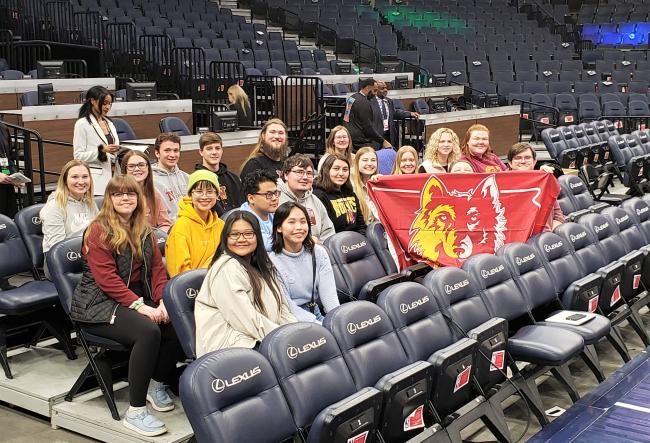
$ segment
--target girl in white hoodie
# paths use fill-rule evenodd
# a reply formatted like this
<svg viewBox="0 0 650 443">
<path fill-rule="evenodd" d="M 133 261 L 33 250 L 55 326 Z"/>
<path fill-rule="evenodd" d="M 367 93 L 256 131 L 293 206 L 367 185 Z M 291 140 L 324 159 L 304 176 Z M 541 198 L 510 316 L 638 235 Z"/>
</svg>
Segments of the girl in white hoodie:
<svg viewBox="0 0 650 443">
<path fill-rule="evenodd" d="M 98 213 L 98 209 L 93 197 L 93 185 L 91 172 L 87 164 L 80 160 L 72 160 L 64 165 L 55 190 L 49 197 L 46 203 L 40 212 L 43 236 L 43 250 L 46 254 L 53 245 L 67 238 L 82 234 L 90 222 Z"/>
</svg>

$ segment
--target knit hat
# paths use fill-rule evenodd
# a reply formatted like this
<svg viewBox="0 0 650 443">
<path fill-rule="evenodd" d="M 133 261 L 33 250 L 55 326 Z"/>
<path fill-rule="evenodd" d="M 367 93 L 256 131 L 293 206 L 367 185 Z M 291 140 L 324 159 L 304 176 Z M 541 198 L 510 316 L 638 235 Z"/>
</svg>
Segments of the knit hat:
<svg viewBox="0 0 650 443">
<path fill-rule="evenodd" d="M 207 181 L 213 184 L 216 190 L 218 191 L 220 187 L 218 179 L 216 173 L 206 169 L 201 169 L 193 172 L 189 177 L 187 188 L 188 195 L 193 186 L 198 182 L 203 181 Z"/>
<path fill-rule="evenodd" d="M 396 153 L 394 149 L 381 149 L 376 151 L 377 156 L 378 160 L 378 173 L 384 175 L 390 175 L 394 167 L 395 162 L 396 158 Z"/>
</svg>

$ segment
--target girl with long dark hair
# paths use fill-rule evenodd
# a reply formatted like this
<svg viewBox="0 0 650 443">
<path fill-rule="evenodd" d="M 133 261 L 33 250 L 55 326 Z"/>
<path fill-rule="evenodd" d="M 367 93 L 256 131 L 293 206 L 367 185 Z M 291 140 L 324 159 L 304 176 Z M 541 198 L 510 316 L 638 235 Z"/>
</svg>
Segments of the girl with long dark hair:
<svg viewBox="0 0 650 443">
<path fill-rule="evenodd" d="M 353 189 L 350 177 L 350 164 L 346 158 L 338 154 L 331 154 L 324 162 L 314 186 L 314 194 L 321 200 L 327 211 L 329 217 L 332 221 L 336 232 L 349 231 L 355 231 L 365 235 L 366 231 L 366 225 L 359 200 Z"/>
<path fill-rule="evenodd" d="M 94 86 L 87 91 L 85 100 L 79 111 L 79 118 L 74 126 L 73 145 L 73 158 L 87 162 L 90 168 L 94 185 L 95 195 L 103 195 L 107 184 L 113 174 L 113 166 L 116 160 L 115 154 L 120 148 L 117 130 L 107 115 L 111 108 L 115 97 L 105 88 L 101 86 Z"/>
<path fill-rule="evenodd" d="M 259 224 L 255 215 L 238 209 L 227 217 L 219 246 L 196 299 L 195 310 L 196 338 L 196 351 L 198 356 L 217 350 L 232 347 L 255 348 L 268 333 L 280 325 L 295 322 L 296 318 L 290 311 L 280 285 L 277 280 L 277 272 L 265 249 Z"/>
<path fill-rule="evenodd" d="M 334 276 L 329 257 L 325 248 L 315 243 L 311 235 L 309 216 L 304 206 L 294 202 L 286 202 L 279 206 L 274 216 L 273 225 L 273 247 L 270 257 L 277 269 L 280 276 L 280 280 L 284 288 L 291 311 L 299 321 L 316 321 L 321 322 L 323 318 L 318 302 L 322 304 L 326 313 L 339 305 Z"/>
</svg>

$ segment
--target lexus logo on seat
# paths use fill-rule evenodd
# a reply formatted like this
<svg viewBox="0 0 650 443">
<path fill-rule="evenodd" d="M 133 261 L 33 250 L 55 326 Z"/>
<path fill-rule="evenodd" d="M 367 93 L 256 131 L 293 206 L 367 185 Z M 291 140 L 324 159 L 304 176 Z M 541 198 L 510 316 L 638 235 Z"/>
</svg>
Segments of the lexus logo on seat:
<svg viewBox="0 0 650 443">
<path fill-rule="evenodd" d="M 194 299 L 198 294 L 198 290 L 195 288 L 187 288 L 186 290 L 186 294 L 187 298 Z"/>
<path fill-rule="evenodd" d="M 80 258 L 80 253 L 74 251 L 71 251 L 67 252 L 66 256 L 69 261 L 75 261 Z"/>
<path fill-rule="evenodd" d="M 309 352 L 322 346 L 327 343 L 326 338 L 322 337 L 317 340 L 305 344 L 300 348 L 293 346 L 289 346 L 287 349 L 287 356 L 291 359 L 295 359 L 301 354 Z"/>
<path fill-rule="evenodd" d="M 372 318 L 364 320 L 359 323 L 348 323 L 347 329 L 350 334 L 354 334 L 358 331 L 366 328 L 382 320 L 380 315 L 377 315 Z"/>
<path fill-rule="evenodd" d="M 250 370 L 243 373 L 235 376 L 229 380 L 217 379 L 213 380 L 212 384 L 212 388 L 214 392 L 218 393 L 222 392 L 227 388 L 234 386 L 242 382 L 250 379 L 258 375 L 262 372 L 258 365 Z"/>
<path fill-rule="evenodd" d="M 350 245 L 351 246 L 343 245 L 340 248 L 343 253 L 346 254 L 351 251 L 358 249 L 367 245 L 366 241 L 364 240 L 359 243 Z"/>
<path fill-rule="evenodd" d="M 31 220 L 34 225 L 41 225 L 42 223 L 40 217 L 36 216 L 33 216 Z"/>
</svg>

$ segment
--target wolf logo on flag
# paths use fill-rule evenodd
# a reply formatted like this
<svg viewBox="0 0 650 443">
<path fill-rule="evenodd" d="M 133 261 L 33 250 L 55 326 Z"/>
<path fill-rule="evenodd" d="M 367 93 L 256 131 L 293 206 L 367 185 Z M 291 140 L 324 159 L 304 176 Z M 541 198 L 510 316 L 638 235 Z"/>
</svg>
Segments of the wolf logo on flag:
<svg viewBox="0 0 650 443">
<path fill-rule="evenodd" d="M 542 171 L 513 171 L 509 172 L 470 174 L 444 174 L 436 175 L 424 174 L 384 176 L 368 182 L 369 193 L 395 252 L 401 269 L 418 262 L 423 262 L 433 266 L 460 266 L 468 257 L 481 253 L 493 253 L 504 244 L 514 242 L 525 242 L 530 236 L 540 232 L 545 228 L 559 192 L 559 184 L 553 175 Z"/>
<path fill-rule="evenodd" d="M 420 206 L 411 224 L 409 232 L 411 236 L 407 251 L 439 262 L 441 253 L 451 259 L 465 259 L 480 252 L 493 252 L 505 243 L 506 220 L 504 208 L 500 200 L 499 190 L 494 174 L 484 178 L 474 187 L 466 190 L 449 189 L 436 175 L 432 175 L 425 184 L 420 196 Z"/>
</svg>

